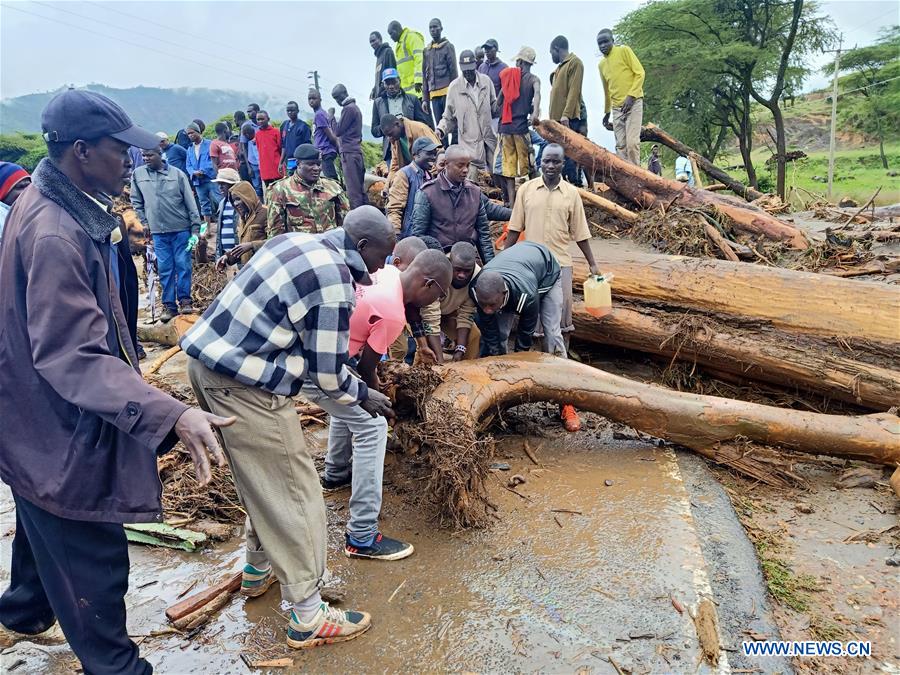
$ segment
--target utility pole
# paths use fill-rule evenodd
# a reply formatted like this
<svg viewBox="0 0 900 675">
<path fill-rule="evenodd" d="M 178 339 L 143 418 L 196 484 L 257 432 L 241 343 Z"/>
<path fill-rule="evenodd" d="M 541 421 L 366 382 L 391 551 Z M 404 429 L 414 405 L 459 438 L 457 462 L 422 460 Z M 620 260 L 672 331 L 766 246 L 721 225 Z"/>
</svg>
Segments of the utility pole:
<svg viewBox="0 0 900 675">
<path fill-rule="evenodd" d="M 308 71 L 308 79 L 313 80 L 313 85 L 315 90 L 319 91 L 319 75 L 317 69 L 312 71 Z"/>
<path fill-rule="evenodd" d="M 832 198 L 832 190 L 833 186 L 836 127 L 836 116 L 838 93 L 838 84 L 842 43 L 842 33 L 839 42 L 839 46 L 837 50 L 827 50 L 835 53 L 835 63 L 834 68 L 830 136 L 827 195 L 829 200 Z"/>
</svg>

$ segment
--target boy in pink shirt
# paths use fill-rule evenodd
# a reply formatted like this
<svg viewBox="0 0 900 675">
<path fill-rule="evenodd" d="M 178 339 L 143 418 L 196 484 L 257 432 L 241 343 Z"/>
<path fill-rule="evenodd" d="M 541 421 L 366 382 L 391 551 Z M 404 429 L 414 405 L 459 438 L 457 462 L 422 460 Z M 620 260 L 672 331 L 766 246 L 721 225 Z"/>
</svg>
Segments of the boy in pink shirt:
<svg viewBox="0 0 900 675">
<path fill-rule="evenodd" d="M 387 421 L 383 416 L 373 417 L 358 405 L 346 406 L 336 404 L 308 381 L 301 391 L 307 399 L 320 405 L 329 415 L 329 435 L 324 474 L 320 478 L 326 494 L 351 486 L 350 516 L 345 537 L 345 556 L 383 560 L 399 560 L 414 553 L 413 545 L 382 535 L 378 529 L 378 517 L 381 509 L 383 468 L 387 442 Z M 418 254 L 404 271 L 388 265 L 373 276 L 373 285 L 356 287 L 356 305 L 350 319 L 349 358 L 358 358 L 357 371 L 368 386 L 380 391 L 381 385 L 375 369 L 407 323 L 421 323 L 419 309 L 443 298 L 451 282 L 452 265 L 441 251 L 427 250 Z"/>
</svg>

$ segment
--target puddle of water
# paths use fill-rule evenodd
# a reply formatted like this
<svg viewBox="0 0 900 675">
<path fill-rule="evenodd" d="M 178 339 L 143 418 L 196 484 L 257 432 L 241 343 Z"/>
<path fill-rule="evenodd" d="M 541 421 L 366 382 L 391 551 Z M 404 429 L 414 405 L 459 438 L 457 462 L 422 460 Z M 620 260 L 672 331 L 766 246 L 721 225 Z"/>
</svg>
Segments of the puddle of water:
<svg viewBox="0 0 900 675">
<path fill-rule="evenodd" d="M 614 672 L 609 656 L 621 667 L 643 671 L 696 671 L 700 656 L 691 618 L 674 610 L 670 594 L 688 608 L 697 602 L 705 567 L 687 507 L 688 500 L 672 452 L 636 442 L 605 444 L 583 433 L 560 442 L 545 439 L 536 450 L 545 467 L 539 470 L 521 453 L 522 437 L 505 438 L 499 450 L 510 456 L 511 472 L 498 472 L 493 495 L 503 519 L 487 531 L 455 533 L 440 530 L 408 499 L 387 492 L 381 527 L 386 533 L 414 542 L 417 553 L 400 562 L 350 561 L 340 554 L 347 494 L 327 499 L 329 506 L 331 571 L 348 596 L 343 606 L 371 611 L 374 625 L 366 635 L 349 643 L 293 654 L 296 669 L 345 673 L 362 665 L 370 671 L 572 671 L 586 665 L 598 672 Z M 194 580 L 200 580 L 193 592 L 241 565 L 241 541 L 237 538 L 199 555 L 132 546 L 131 591 L 128 596 L 130 633 L 141 636 L 165 626 L 164 611 Z M 280 621 L 280 595 L 277 584 L 265 596 L 248 602 L 238 598 L 191 643 L 178 636 L 146 639 L 141 650 L 160 672 L 189 673 L 246 671 L 239 658 L 245 636 L 266 621 Z M 529 502 L 499 486 L 518 472 L 528 480 L 517 489 Z M 4 551 L 4 570 L 8 570 L 8 551 Z M 564 508 L 578 513 L 552 512 Z"/>
</svg>

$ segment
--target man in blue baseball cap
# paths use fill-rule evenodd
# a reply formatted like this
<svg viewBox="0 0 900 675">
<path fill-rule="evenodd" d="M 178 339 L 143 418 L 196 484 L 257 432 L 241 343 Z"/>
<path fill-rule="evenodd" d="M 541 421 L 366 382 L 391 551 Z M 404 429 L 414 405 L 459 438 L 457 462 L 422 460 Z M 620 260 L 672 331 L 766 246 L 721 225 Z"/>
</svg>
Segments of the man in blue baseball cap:
<svg viewBox="0 0 900 675">
<path fill-rule="evenodd" d="M 146 383 L 140 375 L 134 340 L 128 329 L 126 298 L 136 296 L 136 275 L 108 196 L 121 194 L 132 167 L 128 147 L 158 148 L 158 137 L 134 125 L 124 110 L 108 98 L 89 91 L 68 90 L 53 98 L 42 113 L 42 127 L 49 157 L 41 161 L 6 223 L 5 244 L 0 251 L 0 420 L 0 478 L 10 486 L 17 510 L 9 586 L 0 599 L 0 622 L 8 630 L 29 635 L 41 634 L 57 621 L 86 673 L 99 674 L 153 672 L 127 634 L 124 597 L 128 586 L 129 559 L 123 523 L 162 521 L 156 457 L 181 440 L 190 452 L 201 485 L 212 478 L 208 451 L 220 466 L 225 461 L 211 426 L 227 426 L 235 421 L 192 408 Z"/>
<path fill-rule="evenodd" d="M 430 114 L 424 111 L 418 98 L 413 94 L 405 93 L 400 86 L 400 77 L 396 68 L 388 68 L 383 71 L 382 80 L 384 86 L 381 94 L 373 100 L 373 115 L 371 125 L 371 132 L 374 137 L 385 137 L 380 123 L 385 114 L 389 114 L 424 123 L 430 128 L 434 129 Z M 383 149 L 386 155 L 389 145 L 389 139 L 383 138 Z"/>
</svg>

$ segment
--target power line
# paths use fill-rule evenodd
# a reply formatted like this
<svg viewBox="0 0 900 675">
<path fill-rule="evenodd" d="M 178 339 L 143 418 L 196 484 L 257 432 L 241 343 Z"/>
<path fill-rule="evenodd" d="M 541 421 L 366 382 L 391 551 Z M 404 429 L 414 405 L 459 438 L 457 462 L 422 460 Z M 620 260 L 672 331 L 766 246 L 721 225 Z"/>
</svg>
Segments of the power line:
<svg viewBox="0 0 900 675">
<path fill-rule="evenodd" d="M 66 13 L 86 21 L 97 24 L 102 24 L 113 28 L 117 30 L 129 30 L 129 29 L 115 24 L 88 16 L 83 15 L 54 5 L 37 0 L 33 0 L 33 4 L 41 5 L 57 11 Z M 183 51 L 183 45 L 175 42 L 157 37 L 154 37 L 155 41 L 171 45 Z M 237 74 L 232 71 L 227 71 L 223 69 L 196 61 L 192 61 L 195 63 L 219 70 L 222 72 L 226 72 L 232 75 Z M 258 81 L 273 86 L 281 88 L 285 87 L 284 83 L 272 83 L 274 82 L 259 79 Z M 17 7 L 13 6 L 14 9 L 18 9 L 20 11 L 24 11 Z M 247 68 L 246 64 L 241 64 L 242 67 Z M 141 49 L 148 48 L 150 47 L 141 46 Z M 242 75 L 248 79 L 250 76 Z M 291 88 L 298 86 L 294 84 Z M 78 26 L 73 26 L 77 28 L 82 28 Z M 255 75 L 253 79 L 257 79 Z"/>
<path fill-rule="evenodd" d="M 900 76 L 896 76 L 888 79 L 876 82 L 854 89 L 838 93 L 838 97 L 864 90 L 882 84 L 892 81 L 900 79 Z"/>
<path fill-rule="evenodd" d="M 865 27 L 871 26 L 875 22 L 886 16 L 891 15 L 896 16 L 896 8 L 893 10 L 891 10 L 873 19 L 869 19 L 855 27 L 843 32 L 844 34 L 857 31 Z"/>
<path fill-rule="evenodd" d="M 172 26 L 170 26 L 126 12 L 111 5 L 105 6 L 88 0 L 84 0 L 85 4 L 93 5 L 102 11 L 106 12 L 111 11 L 142 22 L 149 23 L 164 29 L 182 34 L 195 40 L 208 41 L 209 37 L 195 34 Z M 218 56 L 218 58 L 246 67 L 247 63 L 227 56 Z M 295 76 L 294 72 L 284 71 L 279 73 L 274 74 L 291 78 Z M 271 70 L 273 65 L 278 65 L 277 60 L 274 64 L 268 61 L 266 68 Z M 47 4 L 38 2 L 37 4 Z"/>
</svg>

